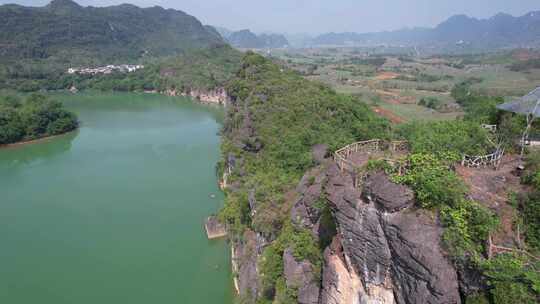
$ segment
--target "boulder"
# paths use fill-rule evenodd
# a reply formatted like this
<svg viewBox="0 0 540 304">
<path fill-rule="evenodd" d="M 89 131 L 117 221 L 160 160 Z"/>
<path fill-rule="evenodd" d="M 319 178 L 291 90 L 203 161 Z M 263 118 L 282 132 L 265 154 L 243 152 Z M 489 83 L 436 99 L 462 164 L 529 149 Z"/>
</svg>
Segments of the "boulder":
<svg viewBox="0 0 540 304">
<path fill-rule="evenodd" d="M 388 212 L 395 212 L 414 205 L 414 194 L 412 190 L 406 186 L 397 184 L 391 181 L 389 177 L 383 172 L 377 172 L 369 175 L 366 179 L 364 183 L 363 195 L 366 200 L 375 203 L 376 206 L 382 210 Z"/>
<path fill-rule="evenodd" d="M 317 144 L 312 147 L 312 157 L 316 164 L 322 164 L 324 161 L 328 152 L 328 145 L 324 144 Z"/>
</svg>

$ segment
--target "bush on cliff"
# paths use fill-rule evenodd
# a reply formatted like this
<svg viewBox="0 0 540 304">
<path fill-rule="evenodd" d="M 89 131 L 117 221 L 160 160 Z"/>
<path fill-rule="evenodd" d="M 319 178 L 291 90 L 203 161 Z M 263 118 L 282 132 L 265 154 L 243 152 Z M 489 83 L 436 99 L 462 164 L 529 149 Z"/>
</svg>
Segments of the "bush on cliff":
<svg viewBox="0 0 540 304">
<path fill-rule="evenodd" d="M 407 159 L 409 164 L 409 168 L 404 175 L 394 177 L 395 182 L 407 184 L 412 187 L 415 192 L 416 199 L 422 208 L 432 208 L 444 206 L 454 207 L 464 196 L 466 192 L 465 186 L 459 177 L 450 168 L 451 163 L 457 159 L 457 154 L 439 152 L 441 155 L 419 153 L 410 155 Z"/>
<path fill-rule="evenodd" d="M 474 122 L 461 120 L 453 121 L 427 122 L 414 122 L 401 126 L 397 129 L 397 133 L 409 141 L 410 147 L 413 153 L 429 153 L 433 154 L 446 153 L 453 153 L 461 157 L 462 154 L 475 155 L 484 155 L 492 152 L 493 146 L 488 140 L 488 134 L 486 130 L 482 128 L 478 122 Z"/>
<path fill-rule="evenodd" d="M 480 264 L 484 274 L 488 279 L 488 283 L 490 287 L 489 292 L 491 297 L 492 303 L 496 304 L 517 303 L 532 304 L 537 302 L 538 296 L 540 296 L 540 261 L 531 261 L 525 256 L 520 256 L 516 254 L 500 254 L 493 258 L 485 261 Z"/>
</svg>

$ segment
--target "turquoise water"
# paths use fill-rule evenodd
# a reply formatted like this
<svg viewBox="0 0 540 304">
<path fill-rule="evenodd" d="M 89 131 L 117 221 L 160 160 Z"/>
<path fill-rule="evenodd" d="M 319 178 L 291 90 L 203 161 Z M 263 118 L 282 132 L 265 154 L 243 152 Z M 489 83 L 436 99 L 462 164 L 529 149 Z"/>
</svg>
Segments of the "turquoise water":
<svg viewBox="0 0 540 304">
<path fill-rule="evenodd" d="M 229 251 L 225 241 L 210 241 L 205 238 L 203 219 L 220 208 L 223 197 L 216 186 L 215 167 L 219 154 L 220 110 L 196 105 L 188 101 L 153 95 L 122 94 L 96 95 L 57 95 L 72 110 L 77 113 L 82 124 L 79 131 L 38 143 L 0 149 L 0 303 L 84 304 L 127 303 L 232 303 L 232 293 Z"/>
</svg>

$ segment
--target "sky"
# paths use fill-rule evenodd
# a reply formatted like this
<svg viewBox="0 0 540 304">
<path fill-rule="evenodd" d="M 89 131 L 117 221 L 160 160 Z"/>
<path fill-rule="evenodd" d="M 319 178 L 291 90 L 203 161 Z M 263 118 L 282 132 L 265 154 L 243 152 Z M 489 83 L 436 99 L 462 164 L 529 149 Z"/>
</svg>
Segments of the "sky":
<svg viewBox="0 0 540 304">
<path fill-rule="evenodd" d="M 127 0 L 74 0 L 82 5 L 103 6 L 130 3 L 143 7 L 158 5 L 167 8 L 178 9 L 196 17 L 205 24 L 225 27 L 232 30 L 249 29 L 256 32 L 302 33 L 316 34 L 330 32 L 368 32 L 401 29 L 407 27 L 433 27 L 454 14 L 464 14 L 479 18 L 488 18 L 500 12 L 508 13 L 515 16 L 520 16 L 530 11 L 540 10 L 540 0 L 265 0 Z M 34 6 L 44 6 L 49 0 L 0 0 L 0 4 L 13 3 Z"/>
</svg>

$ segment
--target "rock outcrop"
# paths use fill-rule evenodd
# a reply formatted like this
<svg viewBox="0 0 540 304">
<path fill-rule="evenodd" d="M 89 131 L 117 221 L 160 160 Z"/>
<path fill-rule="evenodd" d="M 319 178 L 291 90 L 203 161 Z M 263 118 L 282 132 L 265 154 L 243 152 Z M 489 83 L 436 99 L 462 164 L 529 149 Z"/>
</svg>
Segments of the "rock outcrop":
<svg viewBox="0 0 540 304">
<path fill-rule="evenodd" d="M 212 104 L 225 106 L 229 103 L 230 99 L 225 89 L 223 88 L 217 88 L 212 90 L 207 90 L 193 89 L 186 91 L 182 91 L 175 89 L 168 89 L 162 92 L 164 95 L 171 96 L 188 96 L 202 103 L 207 104 Z"/>
<path fill-rule="evenodd" d="M 395 212 L 413 206 L 414 202 L 414 192 L 406 186 L 393 183 L 385 173 L 381 172 L 377 172 L 370 175 L 363 184 L 362 196 L 369 202 L 374 204 L 380 210 L 386 212 Z"/>
<path fill-rule="evenodd" d="M 299 198 L 296 202 L 291 210 L 291 221 L 295 226 L 305 228 L 312 231 L 312 233 L 317 240 L 319 236 L 319 224 L 321 213 L 320 205 L 321 196 L 323 193 L 323 186 L 326 177 L 325 172 L 318 167 L 305 174 L 297 187 L 296 191 L 300 194 Z"/>
<path fill-rule="evenodd" d="M 319 283 L 315 276 L 313 264 L 306 260 L 299 262 L 294 257 L 290 248 L 287 248 L 284 252 L 283 256 L 284 270 L 284 274 L 286 281 L 287 287 L 293 289 L 297 289 L 297 299 L 299 304 L 319 304 Z"/>
<path fill-rule="evenodd" d="M 334 211 L 343 250 L 343 258 L 340 265 L 331 252 L 326 254 L 327 263 L 323 275 L 327 280 L 323 282 L 323 294 L 326 301 L 321 303 L 335 303 L 328 299 L 339 298 L 339 288 L 328 288 L 325 284 L 330 284 L 328 277 L 332 273 L 342 273 L 335 276 L 338 279 L 344 278 L 345 282 L 333 282 L 333 286 L 358 286 L 354 278 L 359 277 L 362 286 L 359 295 L 360 302 L 339 302 L 344 304 L 351 303 L 426 303 L 451 304 L 460 303 L 457 275 L 455 270 L 444 255 L 440 247 L 440 239 L 442 231 L 431 215 L 421 210 L 412 210 L 413 198 L 410 190 L 394 184 L 382 173 L 373 174 L 365 180 L 365 193 L 354 187 L 352 177 L 341 173 L 335 164 L 327 170 L 328 183 L 325 188 L 326 195 Z M 347 269 L 348 275 L 343 274 L 343 268 Z"/>
<path fill-rule="evenodd" d="M 257 297 L 259 289 L 259 279 L 257 267 L 258 252 L 257 247 L 257 237 L 255 232 L 247 230 L 244 234 L 244 240 L 242 241 L 234 242 L 232 248 L 232 265 L 236 290 L 240 297 L 247 303 L 254 303 Z"/>
<path fill-rule="evenodd" d="M 283 254 L 283 266 L 285 282 L 288 288 L 296 291 L 298 304 L 411 304 L 419 303 L 442 304 L 460 304 L 458 274 L 440 247 L 442 229 L 438 224 L 434 215 L 427 211 L 414 208 L 414 193 L 406 186 L 394 184 L 384 172 L 370 173 L 359 187 L 355 187 L 352 176 L 340 171 L 333 161 L 321 160 L 320 165 L 306 173 L 296 189 L 298 197 L 291 210 L 290 217 L 294 226 L 311 231 L 316 240 L 322 240 L 321 221 L 323 217 L 321 205 L 328 204 L 337 227 L 337 233 L 333 238 L 331 245 L 325 249 L 321 275 L 308 260 L 296 261 L 291 248 L 286 248 Z M 247 231 L 242 241 L 234 245 L 236 282 L 241 297 L 251 304 L 260 294 L 260 287 L 257 264 L 266 242 L 254 232 Z M 258 204 L 253 194 L 248 196 L 250 207 Z"/>
<path fill-rule="evenodd" d="M 215 216 L 211 216 L 206 219 L 205 224 L 205 228 L 207 235 L 208 239 L 212 239 L 221 238 L 227 236 L 226 226 L 219 222 L 218 218 Z"/>
</svg>

